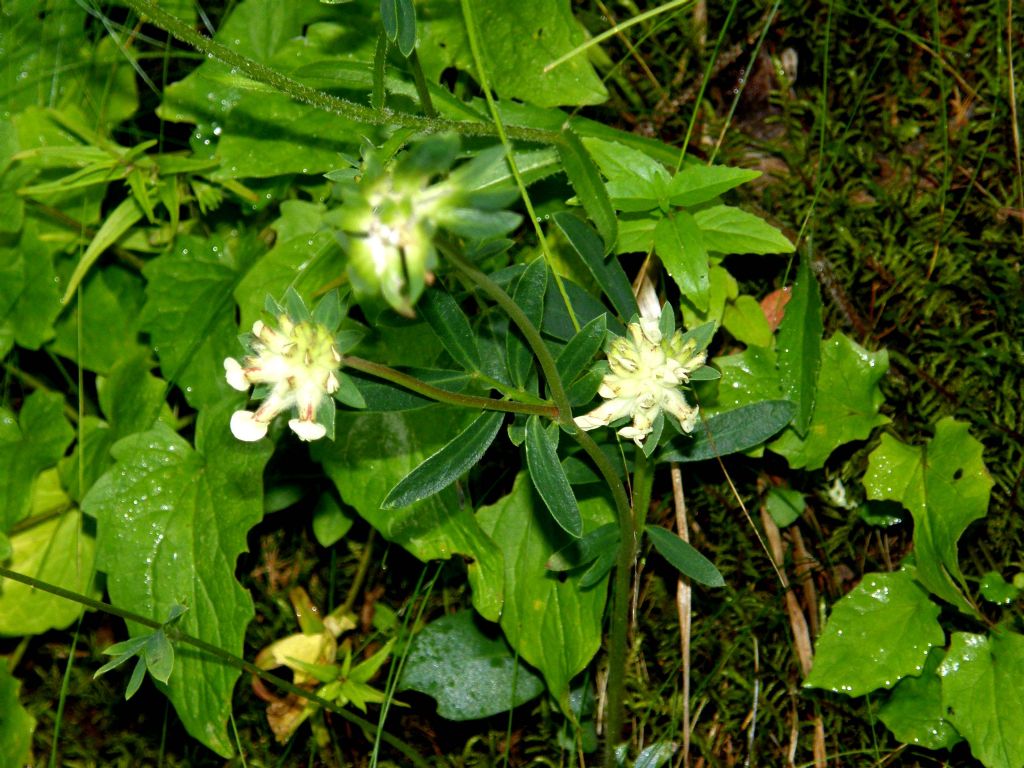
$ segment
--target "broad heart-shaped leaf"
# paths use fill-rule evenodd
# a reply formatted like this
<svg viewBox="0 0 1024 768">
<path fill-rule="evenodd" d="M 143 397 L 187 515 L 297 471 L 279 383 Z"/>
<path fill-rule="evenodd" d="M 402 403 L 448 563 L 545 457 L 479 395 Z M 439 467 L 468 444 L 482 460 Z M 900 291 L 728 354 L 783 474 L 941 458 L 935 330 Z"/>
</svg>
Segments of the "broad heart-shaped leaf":
<svg viewBox="0 0 1024 768">
<path fill-rule="evenodd" d="M 879 709 L 879 717 L 899 741 L 935 750 L 951 747 L 963 738 L 944 716 L 942 705 L 942 684 L 937 672 L 944 655 L 944 649 L 936 647 L 930 650 L 920 677 L 904 677 L 894 688 L 890 697 Z"/>
<path fill-rule="evenodd" d="M 811 271 L 808 258 L 803 258 L 800 263 L 795 284 L 789 300 L 785 307 L 785 315 L 779 327 L 776 351 L 782 386 L 787 398 L 796 404 L 797 410 L 794 427 L 799 436 L 805 436 L 813 413 L 816 393 L 816 384 L 821 356 L 821 340 L 823 331 L 822 306 L 817 280 Z"/>
<path fill-rule="evenodd" d="M 520 307 L 536 328 L 541 329 L 544 311 L 544 295 L 547 284 L 547 268 L 543 259 L 539 258 L 526 267 L 517 283 L 513 296 L 515 303 Z M 518 330 L 508 334 L 506 338 L 506 356 L 508 368 L 514 383 L 523 388 L 529 376 L 533 361 L 533 355 Z"/>
<path fill-rule="evenodd" d="M 658 221 L 654 231 L 655 250 L 682 293 L 699 311 L 708 309 L 710 294 L 708 255 L 702 232 L 696 225 L 695 218 L 685 211 L 675 211 L 672 216 Z"/>
<path fill-rule="evenodd" d="M 989 636 L 965 633 L 953 633 L 947 655 L 938 669 L 942 679 L 942 706 L 947 718 L 971 746 L 972 753 L 987 768 L 1018 768 L 1024 764 L 1024 730 L 1020 726 L 1020 715 L 1024 710 L 1024 636 L 999 627 Z"/>
<path fill-rule="evenodd" d="M 856 588 L 838 602 L 816 644 L 813 669 L 803 685 L 859 696 L 880 688 L 891 688 L 904 676 L 921 674 L 929 648 L 944 644 L 945 634 L 938 620 L 940 610 L 907 570 L 891 573 L 868 573 Z"/>
<path fill-rule="evenodd" d="M 472 611 L 465 610 L 434 620 L 416 635 L 404 664 L 398 685 L 400 690 L 417 690 L 434 698 L 437 702 L 439 715 L 449 720 L 459 721 L 483 718 L 506 711 L 540 695 L 544 690 L 543 680 L 516 657 L 499 631 L 488 631 Z"/>
<path fill-rule="evenodd" d="M 596 166 L 584 145 L 568 123 L 562 129 L 563 143 L 559 145 L 558 150 L 563 167 L 572 186 L 589 217 L 594 223 L 603 242 L 603 251 L 606 255 L 611 251 L 617 240 L 617 218 L 607 191 Z"/>
<path fill-rule="evenodd" d="M 468 319 L 453 297 L 444 290 L 429 289 L 421 296 L 417 306 L 418 310 L 433 330 L 447 351 L 455 361 L 469 371 L 481 371 L 482 365 L 480 353 Z"/>
<path fill-rule="evenodd" d="M 715 413 L 707 417 L 705 424 L 698 424 L 692 435 L 673 437 L 657 457 L 657 462 L 691 462 L 709 459 L 751 449 L 765 442 L 788 424 L 792 418 L 795 408 L 788 400 L 765 400 L 724 412 Z"/>
<path fill-rule="evenodd" d="M 11 766 L 22 766 L 31 764 L 29 759 L 33 733 L 37 722 L 23 706 L 19 700 L 20 683 L 9 672 L 5 663 L 0 668 L 0 720 L 0 752 Z"/>
<path fill-rule="evenodd" d="M 720 572 L 708 559 L 689 544 L 674 534 L 661 527 L 649 525 L 644 528 L 655 548 L 675 569 L 688 578 L 710 587 L 724 586 L 725 582 Z"/>
<path fill-rule="evenodd" d="M 160 421 L 151 430 L 125 437 L 112 448 L 117 463 L 90 490 L 83 503 L 84 510 L 97 519 L 97 567 L 105 572 L 112 604 L 164 622 L 174 604 L 184 604 L 190 608 L 177 625 L 183 630 L 240 657 L 246 628 L 254 613 L 251 597 L 235 580 L 236 559 L 246 548 L 246 534 L 263 516 L 262 472 L 272 450 L 271 442 L 243 443 L 231 436 L 228 419 L 238 402 L 228 400 L 200 412 L 196 432 L 196 449 Z M 179 646 L 173 672 L 165 690 L 190 734 L 225 758 L 234 753 L 227 728 L 233 689 L 240 672 L 187 646 Z M 133 636 L 143 634 L 142 628 L 128 624 Z"/>
<path fill-rule="evenodd" d="M 197 408 L 216 402 L 232 391 L 225 381 L 223 364 L 224 358 L 238 356 L 239 350 L 232 293 L 258 246 L 250 242 L 233 243 L 231 247 L 222 241 L 178 238 L 175 250 L 157 258 L 145 267 L 144 273 L 148 280 L 147 301 L 141 320 L 142 328 L 149 333 L 165 379 L 181 388 L 190 404 Z"/>
<path fill-rule="evenodd" d="M 17 419 L 9 410 L 0 407 L 0 531 L 5 533 L 28 513 L 32 498 L 31 489 L 36 476 L 45 469 L 55 465 L 73 439 L 74 433 L 63 412 L 63 398 L 58 394 L 37 390 L 26 398 Z"/>
<path fill-rule="evenodd" d="M 497 620 L 503 601 L 503 577 L 500 550 L 484 532 L 452 487 L 405 508 L 382 510 L 381 503 L 390 489 L 462 430 L 473 414 L 463 410 L 438 405 L 411 411 L 360 413 L 337 412 L 336 437 L 334 444 L 321 442 L 313 447 L 314 458 L 321 463 L 343 499 L 387 539 L 398 544 L 423 561 L 463 555 L 468 559 L 468 578 L 473 590 L 473 605 L 486 619 Z"/>
<path fill-rule="evenodd" d="M 691 164 L 680 170 L 670 182 L 668 190 L 670 202 L 674 205 L 685 207 L 695 206 L 713 199 L 731 189 L 760 176 L 760 171 L 722 166 L 709 166 L 702 164 Z"/>
<path fill-rule="evenodd" d="M 527 467 L 534 486 L 554 520 L 561 528 L 574 537 L 579 538 L 582 534 L 582 521 L 577 501 L 558 458 L 556 448 L 548 434 L 539 416 L 532 415 L 527 419 L 525 441 L 526 459 Z"/>
<path fill-rule="evenodd" d="M 833 450 L 846 443 L 867 438 L 875 427 L 889 422 L 888 418 L 878 413 L 883 397 L 878 385 L 888 368 L 888 356 L 884 349 L 872 354 L 842 334 L 837 334 L 822 345 L 821 362 L 816 389 L 814 413 L 805 437 L 801 439 L 792 428 L 787 430 L 768 448 L 785 457 L 792 468 L 818 469 L 822 467 Z"/>
<path fill-rule="evenodd" d="M 521 472 L 517 477 L 511 493 L 493 505 L 479 509 L 477 518 L 483 528 L 499 546 L 504 554 L 506 597 L 500 623 L 507 638 L 523 659 L 541 672 L 551 693 L 565 711 L 569 711 L 569 682 L 590 662 L 600 645 L 602 619 L 606 596 L 606 576 L 591 589 L 582 589 L 579 584 L 582 574 L 569 572 L 564 581 L 544 567 L 551 556 L 573 540 L 556 525 L 535 494 L 526 472 Z M 584 532 L 589 532 L 614 520 L 611 505 L 599 497 L 580 501 Z"/>
<path fill-rule="evenodd" d="M 504 418 L 504 412 L 485 411 L 468 427 L 451 441 L 417 467 L 390 490 L 380 506 L 387 509 L 407 506 L 430 496 L 449 486 L 479 462 L 499 431 Z"/>
<path fill-rule="evenodd" d="M 631 289 L 629 281 L 619 261 L 615 257 L 605 261 L 601 239 L 589 225 L 571 213 L 563 211 L 554 214 L 553 219 L 579 257 L 620 316 L 627 319 L 638 312 L 636 301 Z"/>
<path fill-rule="evenodd" d="M 985 516 L 993 482 L 982 461 L 982 445 L 968 434 L 968 425 L 946 417 L 937 423 L 934 438 L 922 447 L 907 446 L 889 435 L 882 435 L 880 446 L 872 452 L 864 482 L 868 499 L 897 501 L 910 511 L 914 519 L 914 542 L 918 580 L 933 593 L 970 615 L 976 615 L 976 610 L 961 591 L 964 581 L 958 562 L 957 542 L 970 523 Z"/>
<path fill-rule="evenodd" d="M 694 213 L 694 220 L 701 233 L 705 247 L 710 251 L 725 254 L 734 254 L 751 253 L 755 254 L 788 253 L 794 250 L 793 244 L 778 230 L 759 217 L 735 207 L 723 205 L 717 205 L 702 209 Z"/>
</svg>

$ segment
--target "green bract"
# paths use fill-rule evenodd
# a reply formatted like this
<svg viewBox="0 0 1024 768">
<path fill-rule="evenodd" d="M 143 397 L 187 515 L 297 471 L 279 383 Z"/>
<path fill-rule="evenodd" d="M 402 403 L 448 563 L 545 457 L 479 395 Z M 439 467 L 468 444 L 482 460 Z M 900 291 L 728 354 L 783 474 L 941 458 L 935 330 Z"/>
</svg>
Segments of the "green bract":
<svg viewBox="0 0 1024 768">
<path fill-rule="evenodd" d="M 358 300 L 371 300 L 379 296 L 398 313 L 412 317 L 414 306 L 439 265 L 434 239 L 439 228 L 467 238 L 483 238 L 504 234 L 519 224 L 519 215 L 494 210 L 504 205 L 514 193 L 510 186 L 485 184 L 494 174 L 494 167 L 505 163 L 501 154 L 495 151 L 479 153 L 474 160 L 449 173 L 460 149 L 457 137 L 441 136 L 423 141 L 389 162 L 377 148 L 365 147 L 362 168 L 357 172 L 339 172 L 329 175 L 340 180 L 343 205 L 339 213 L 340 237 L 348 256 L 347 273 Z M 444 180 L 433 181 L 442 174 L 448 174 Z"/>
</svg>

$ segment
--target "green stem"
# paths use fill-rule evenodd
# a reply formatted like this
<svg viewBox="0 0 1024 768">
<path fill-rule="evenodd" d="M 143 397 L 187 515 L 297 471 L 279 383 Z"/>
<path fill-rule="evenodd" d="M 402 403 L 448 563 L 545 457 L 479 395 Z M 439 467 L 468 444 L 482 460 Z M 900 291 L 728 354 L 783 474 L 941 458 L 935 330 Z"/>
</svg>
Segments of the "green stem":
<svg viewBox="0 0 1024 768">
<path fill-rule="evenodd" d="M 653 481 L 652 468 L 642 450 L 637 449 L 633 477 L 633 496 L 632 509 L 623 514 L 620 509 L 619 522 L 622 539 L 615 570 L 610 618 L 608 661 L 607 712 L 605 727 L 604 761 L 606 766 L 614 766 L 614 750 L 621 738 L 625 714 L 625 684 L 628 656 L 628 638 L 632 576 L 639 549 L 639 541 L 650 500 Z"/>
<path fill-rule="evenodd" d="M 536 234 L 547 264 L 551 266 L 555 263 L 546 238 L 534 209 L 524 181 L 520 173 L 500 114 L 490 89 L 475 20 L 469 0 L 460 0 L 471 52 L 483 92 L 495 127 L 505 149 L 507 161 Z M 552 268 L 552 273 L 574 329 L 578 334 L 580 326 L 560 275 Z"/>
<path fill-rule="evenodd" d="M 427 117 L 400 112 L 385 108 L 379 111 L 329 94 L 296 81 L 195 31 L 181 19 L 157 6 L 150 0 L 123 0 L 137 14 L 186 44 L 236 70 L 252 80 L 269 85 L 279 91 L 321 110 L 364 124 L 408 127 L 427 133 L 455 132 L 465 136 L 497 136 L 495 128 L 490 124 Z M 519 126 L 507 129 L 510 138 L 546 144 L 557 144 L 560 140 L 558 132 Z"/>
<path fill-rule="evenodd" d="M 235 668 L 256 676 L 269 683 L 287 692 L 301 697 L 316 704 L 350 722 L 358 728 L 376 733 L 378 729 L 376 725 L 340 707 L 334 702 L 324 699 L 216 646 L 171 627 L 166 627 L 160 622 L 88 597 L 47 583 L 0 566 L 0 576 L 77 603 L 93 610 L 101 611 L 154 630 L 164 629 L 170 639 L 193 647 Z M 399 751 L 418 768 L 429 768 L 429 764 L 418 755 L 413 749 L 397 738 L 387 733 L 381 733 L 383 741 Z"/>
<path fill-rule="evenodd" d="M 345 355 L 342 361 L 342 365 L 400 385 L 412 391 L 434 400 L 462 407 L 487 410 L 540 415 L 553 419 L 558 419 L 559 410 L 556 406 L 548 404 L 531 404 L 455 393 L 433 386 L 411 376 L 384 365 L 353 356 Z"/>
<path fill-rule="evenodd" d="M 539 331 L 530 319 L 508 294 L 485 274 L 453 252 L 447 252 L 446 256 L 460 271 L 498 304 L 521 331 L 540 365 L 548 383 L 557 411 L 551 418 L 570 430 L 575 431 L 575 426 L 572 420 L 571 405 L 553 357 L 541 337 Z"/>
</svg>

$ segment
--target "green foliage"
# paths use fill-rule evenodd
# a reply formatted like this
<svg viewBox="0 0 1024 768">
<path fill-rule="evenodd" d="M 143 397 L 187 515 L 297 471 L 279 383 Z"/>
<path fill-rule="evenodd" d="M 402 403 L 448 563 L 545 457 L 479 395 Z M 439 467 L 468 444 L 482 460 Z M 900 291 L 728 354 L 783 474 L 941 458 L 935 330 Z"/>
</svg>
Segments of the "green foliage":
<svg viewBox="0 0 1024 768">
<path fill-rule="evenodd" d="M 748 661 L 729 642 L 757 635 L 759 734 L 781 732 L 788 632 L 749 532 L 736 522 L 731 497 L 760 498 L 777 524 L 815 532 L 803 540 L 832 601 L 851 562 L 861 583 L 834 606 L 806 684 L 856 696 L 883 689 L 870 704 L 898 741 L 933 750 L 965 744 L 984 766 L 1019 766 L 1024 748 L 1015 731 L 1022 649 L 1014 542 L 1019 379 L 1015 379 L 1020 286 L 1013 212 L 1021 207 L 1019 174 L 988 149 L 1011 144 L 993 126 L 1006 109 L 1007 82 L 961 55 L 1008 38 L 1002 15 L 958 7 L 955 33 L 940 28 L 951 12 L 831 8 L 735 9 L 746 30 L 708 10 L 720 44 L 704 47 L 687 14 L 635 13 L 609 37 L 612 9 L 599 4 L 422 0 L 187 3 L 12 3 L 0 8 L 0 565 L 12 571 L 0 587 L 0 634 L 18 639 L 14 668 L 71 624 L 104 593 L 129 626 L 101 673 L 138 656 L 126 692 L 136 694 L 148 670 L 191 736 L 184 761 L 197 765 L 244 750 L 248 763 L 310 762 L 338 763 L 334 715 L 351 719 L 343 760 L 362 760 L 360 733 L 375 741 L 370 764 L 413 764 L 455 742 L 420 743 L 446 728 L 425 710 L 388 718 L 396 687 L 433 696 L 441 719 L 483 719 L 534 700 L 499 737 L 473 730 L 459 763 L 564 761 L 597 749 L 592 683 L 602 682 L 604 765 L 664 766 L 676 754 L 681 692 L 661 683 L 679 666 L 674 574 L 731 592 L 696 606 L 692 648 L 715 657 L 692 725 L 691 760 L 734 762 L 748 687 L 714 683 Z M 848 40 L 828 36 L 850 16 L 865 39 L 889 37 L 879 61 L 912 61 L 912 93 L 848 65 Z M 0 752 L 28 763 L 33 722 L 5 668 L 0 671 Z M 288 667 L 297 686 L 282 699 L 264 679 L 255 691 L 272 701 L 266 722 L 237 692 L 238 663 L 256 647 L 258 668 Z M 836 697 L 826 713 L 839 752 L 869 748 L 854 722 L 862 704 Z M 670 466 L 682 482 L 695 548 L 667 530 Z M 894 573 L 891 554 L 907 551 L 901 524 L 878 536 L 861 523 L 899 522 L 898 504 L 911 512 L 914 551 Z M 749 40 L 755 24 L 765 32 L 734 87 L 728 39 Z M 789 38 L 800 40 L 801 71 L 822 72 L 820 95 L 784 69 Z M 449 563 L 414 588 L 406 556 Z M 908 436 L 935 422 L 935 437 L 924 445 L 874 433 L 889 422 Z M 33 676 L 34 712 L 43 696 L 88 699 Z M 119 756 L 69 755 L 80 740 L 65 736 L 64 762 L 117 764 Z M 995 496 L 986 547 L 962 547 L 986 512 Z M 85 615 L 85 638 L 102 650 L 110 622 Z M 762 126 L 750 121 L 740 97 L 760 88 Z M 303 634 L 282 636 L 287 588 Z M 801 220 L 795 284 L 782 259 Z M 71 654 L 65 686 L 95 657 Z M 698 98 L 677 79 L 706 68 Z M 644 135 L 684 137 L 690 154 Z M 981 460 L 982 441 L 1000 458 L 991 475 Z M 660 556 L 640 568 L 642 534 Z M 546 720 L 553 705 L 567 722 L 558 735 Z M 877 764 L 891 742 L 871 740 Z M 251 412 L 234 391 L 253 387 Z M 735 144 L 756 133 L 757 153 Z"/>
<path fill-rule="evenodd" d="M 421 691 L 437 700 L 439 713 L 447 719 L 457 721 L 483 718 L 508 710 L 539 696 L 544 690 L 543 680 L 516 658 L 506 641 L 499 635 L 484 629 L 471 611 L 461 611 L 433 621 L 417 634 L 404 665 L 398 688 Z"/>
</svg>

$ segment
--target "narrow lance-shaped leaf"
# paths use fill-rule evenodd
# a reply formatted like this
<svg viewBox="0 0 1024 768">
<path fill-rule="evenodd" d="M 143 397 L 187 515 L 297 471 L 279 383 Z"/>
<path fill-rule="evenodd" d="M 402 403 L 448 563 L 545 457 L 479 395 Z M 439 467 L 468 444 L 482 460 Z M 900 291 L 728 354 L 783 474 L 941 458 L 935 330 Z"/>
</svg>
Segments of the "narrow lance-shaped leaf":
<svg viewBox="0 0 1024 768">
<path fill-rule="evenodd" d="M 527 465 L 533 483 L 556 523 L 565 531 L 577 538 L 582 535 L 582 521 L 577 502 L 558 457 L 556 449 L 546 432 L 538 416 L 532 415 L 527 420 L 525 441 Z"/>
<path fill-rule="evenodd" d="M 695 462 L 751 449 L 763 443 L 784 428 L 792 418 L 795 408 L 791 402 L 783 400 L 767 400 L 707 417 L 705 425 L 698 424 L 692 435 L 673 438 L 658 457 L 658 462 Z"/>
<path fill-rule="evenodd" d="M 593 221 L 604 244 L 603 253 L 608 254 L 615 245 L 617 238 L 617 218 L 607 191 L 596 166 L 583 144 L 567 122 L 562 131 L 563 142 L 558 147 L 560 159 L 571 184 L 589 217 Z"/>
<path fill-rule="evenodd" d="M 106 249 L 117 241 L 125 232 L 142 218 L 144 211 L 133 196 L 124 200 L 106 219 L 92 240 L 76 266 L 69 280 L 61 302 L 65 306 L 69 303 L 77 288 L 86 275 L 89 269 Z"/>
<path fill-rule="evenodd" d="M 726 585 L 724 579 L 714 564 L 678 536 L 663 528 L 648 525 L 645 530 L 656 550 L 675 568 L 683 575 L 706 586 L 717 587 Z"/>
<path fill-rule="evenodd" d="M 810 269 L 808 261 L 805 257 L 800 263 L 795 284 L 789 301 L 785 307 L 785 314 L 778 330 L 777 357 L 783 391 L 797 407 L 794 427 L 801 436 L 805 436 L 813 414 L 816 392 L 816 384 L 821 358 L 821 340 L 823 331 L 822 306 L 817 281 Z"/>
<path fill-rule="evenodd" d="M 631 289 L 629 280 L 617 259 L 613 257 L 606 261 L 600 238 L 590 226 L 570 212 L 559 212 L 554 215 L 553 219 L 583 262 L 620 317 L 627 319 L 638 312 L 636 301 Z"/>
<path fill-rule="evenodd" d="M 607 322 L 606 315 L 602 314 L 592 320 L 586 325 L 572 338 L 559 355 L 556 361 L 556 366 L 564 382 L 572 382 L 583 371 L 603 345 L 606 334 Z"/>
<path fill-rule="evenodd" d="M 434 494 L 451 484 L 479 461 L 493 441 L 501 426 L 504 416 L 503 412 L 484 412 L 466 429 L 439 451 L 432 455 L 394 486 L 381 503 L 381 509 L 404 507 Z"/>
<path fill-rule="evenodd" d="M 525 270 L 517 283 L 513 297 L 514 301 L 523 311 L 536 328 L 540 328 L 543 320 L 544 308 L 544 295 L 547 283 L 547 271 L 544 259 L 536 259 Z M 506 340 L 506 354 L 509 371 L 516 386 L 524 387 L 528 379 L 533 360 L 533 354 L 518 331 L 507 334 Z"/>
<path fill-rule="evenodd" d="M 428 290 L 421 297 L 418 308 L 453 359 L 469 371 L 481 371 L 481 360 L 475 337 L 468 320 L 456 301 L 446 291 Z"/>
</svg>

